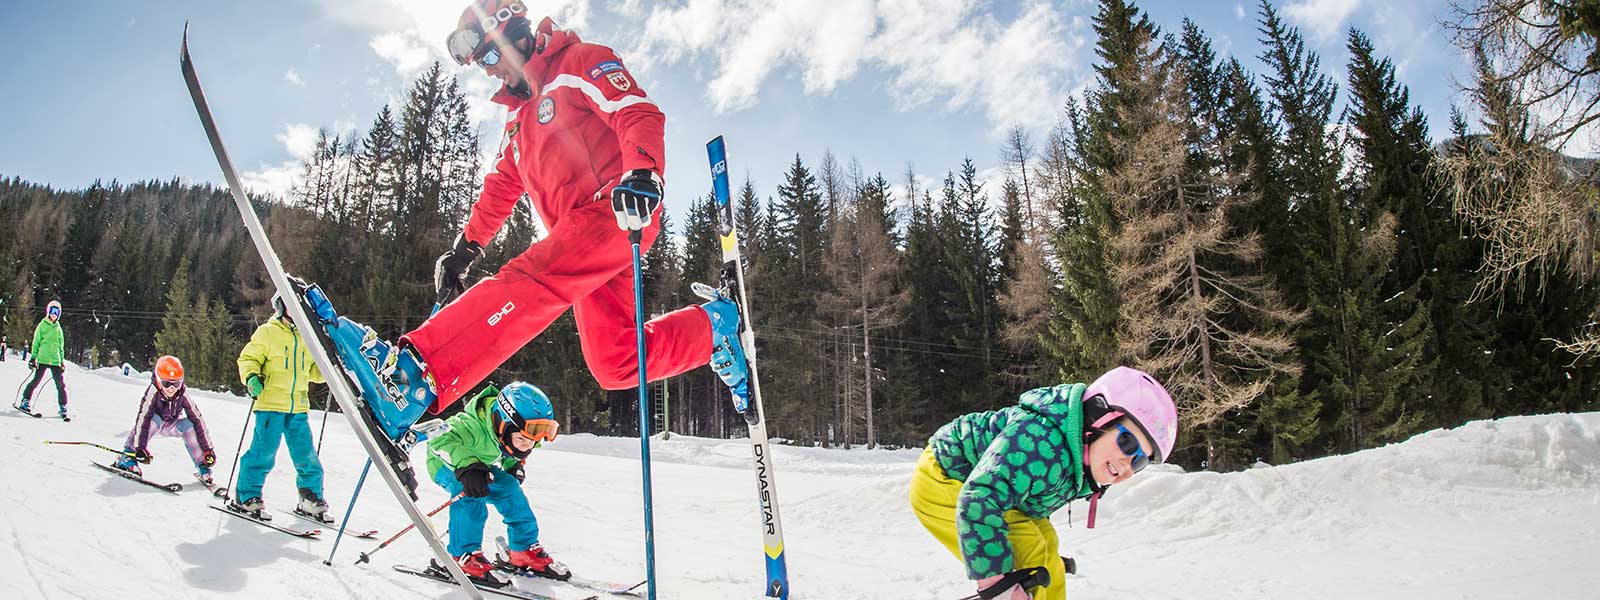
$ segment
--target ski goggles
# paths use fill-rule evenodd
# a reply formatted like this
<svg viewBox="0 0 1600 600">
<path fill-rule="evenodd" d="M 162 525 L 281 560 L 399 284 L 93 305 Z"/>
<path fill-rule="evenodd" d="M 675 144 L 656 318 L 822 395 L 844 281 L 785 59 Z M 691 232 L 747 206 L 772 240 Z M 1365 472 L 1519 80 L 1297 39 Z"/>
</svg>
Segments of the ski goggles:
<svg viewBox="0 0 1600 600">
<path fill-rule="evenodd" d="M 548 442 L 555 440 L 559 431 L 559 423 L 552 419 L 531 419 L 526 421 L 520 433 L 537 443 Z"/>
<path fill-rule="evenodd" d="M 47 308 L 47 315 L 50 317 L 59 319 L 61 315 L 61 308 L 54 306 Z"/>
<path fill-rule="evenodd" d="M 494 62 L 498 63 L 499 57 L 498 52 L 486 46 L 492 46 L 482 32 L 471 28 L 456 29 L 447 39 L 447 49 L 454 60 L 461 66 L 466 66 L 476 62 L 479 58 L 487 59 L 487 53 L 492 51 L 495 55 Z M 486 63 L 491 65 L 495 63 Z"/>
<path fill-rule="evenodd" d="M 183 379 L 170 380 L 157 378 L 157 380 L 160 387 L 169 390 L 175 390 L 183 386 Z"/>
<path fill-rule="evenodd" d="M 1141 471 L 1150 464 L 1149 456 L 1142 447 L 1136 435 L 1123 425 L 1117 424 L 1118 432 L 1116 439 L 1116 443 L 1119 450 L 1132 459 L 1131 466 L 1134 473 Z"/>
</svg>

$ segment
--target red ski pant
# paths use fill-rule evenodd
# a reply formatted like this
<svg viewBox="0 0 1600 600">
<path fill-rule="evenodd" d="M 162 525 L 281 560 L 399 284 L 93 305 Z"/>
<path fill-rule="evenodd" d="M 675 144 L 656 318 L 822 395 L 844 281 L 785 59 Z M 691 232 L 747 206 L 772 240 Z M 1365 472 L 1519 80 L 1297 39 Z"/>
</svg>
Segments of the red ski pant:
<svg viewBox="0 0 1600 600">
<path fill-rule="evenodd" d="M 436 380 L 438 396 L 430 412 L 438 412 L 468 393 L 569 308 L 573 309 L 585 362 L 603 389 L 614 390 L 638 386 L 638 374 L 631 245 L 626 232 L 618 228 L 609 202 L 599 201 L 570 211 L 542 238 L 492 276 L 486 277 L 402 339 L 416 350 Z M 710 321 L 701 307 L 689 306 L 646 322 L 647 378 L 652 381 L 676 375 L 708 363 L 712 349 Z M 644 230 L 641 249 L 648 249 L 659 233 L 659 219 Z"/>
</svg>

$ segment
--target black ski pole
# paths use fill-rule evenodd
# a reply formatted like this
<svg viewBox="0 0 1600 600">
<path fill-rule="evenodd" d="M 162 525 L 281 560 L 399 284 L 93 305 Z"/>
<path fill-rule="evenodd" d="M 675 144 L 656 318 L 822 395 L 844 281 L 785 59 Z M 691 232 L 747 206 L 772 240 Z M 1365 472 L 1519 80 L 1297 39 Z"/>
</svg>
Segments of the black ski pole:
<svg viewBox="0 0 1600 600">
<path fill-rule="evenodd" d="M 250 406 L 247 412 L 241 432 L 236 450 L 227 484 L 221 488 L 216 488 L 213 493 L 217 498 L 228 499 L 231 492 L 231 488 L 241 457 L 243 438 L 248 431 L 250 421 L 253 416 L 253 408 L 256 402 L 257 398 L 252 395 Z"/>
<path fill-rule="evenodd" d="M 13 408 L 21 409 L 21 403 L 22 391 L 33 378 L 37 370 L 36 363 L 30 361 L 29 366 L 29 375 L 23 379 L 22 383 L 18 385 L 13 404 Z"/>
<path fill-rule="evenodd" d="M 354 564 L 370 563 L 370 556 L 388 546 L 408 532 L 415 528 L 415 524 L 409 524 L 400 531 L 383 542 L 378 546 L 369 552 L 362 552 Z M 441 511 L 448 507 L 461 498 L 463 494 L 458 494 L 425 515 L 431 517 Z"/>
<path fill-rule="evenodd" d="M 1008 591 L 1014 586 L 1022 586 L 1025 590 L 1037 587 L 1046 587 L 1050 585 L 1051 579 L 1048 570 L 1043 567 L 1031 567 L 1029 568 L 1016 570 L 1006 574 L 998 581 L 975 594 L 963 597 L 957 600 L 991 600 L 999 597 Z"/>
<path fill-rule="evenodd" d="M 79 445 L 88 446 L 100 449 L 120 455 L 130 457 L 134 457 L 133 453 L 128 452 L 91 442 L 81 441 L 63 441 L 45 440 L 43 444 L 52 445 Z"/>
</svg>

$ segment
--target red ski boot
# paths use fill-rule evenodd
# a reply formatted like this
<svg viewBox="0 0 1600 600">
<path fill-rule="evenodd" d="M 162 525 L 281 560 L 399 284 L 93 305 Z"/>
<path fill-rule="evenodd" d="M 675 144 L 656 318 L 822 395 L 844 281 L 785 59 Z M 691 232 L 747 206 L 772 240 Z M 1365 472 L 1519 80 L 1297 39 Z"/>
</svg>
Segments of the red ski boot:
<svg viewBox="0 0 1600 600">
<path fill-rule="evenodd" d="M 572 574 L 566 565 L 554 559 L 544 550 L 540 544 L 536 544 L 530 548 L 522 551 L 510 551 L 508 561 L 516 570 L 542 577 L 564 581 L 570 579 Z"/>
</svg>

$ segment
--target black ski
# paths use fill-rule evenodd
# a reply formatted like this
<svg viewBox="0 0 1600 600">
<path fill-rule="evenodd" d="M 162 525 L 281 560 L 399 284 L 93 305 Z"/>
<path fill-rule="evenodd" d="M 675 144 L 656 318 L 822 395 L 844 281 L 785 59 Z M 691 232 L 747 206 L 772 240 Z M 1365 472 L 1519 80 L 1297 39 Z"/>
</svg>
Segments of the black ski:
<svg viewBox="0 0 1600 600">
<path fill-rule="evenodd" d="M 567 599 L 520 590 L 508 582 L 504 587 L 495 587 L 488 585 L 480 585 L 476 587 L 480 591 L 497 595 L 528 600 L 599 600 L 598 596 L 591 595 L 586 597 Z M 394 565 L 393 569 L 398 572 L 405 573 L 449 585 L 456 585 L 455 581 L 446 574 L 437 571 L 431 566 L 421 569 L 403 565 Z"/>
<path fill-rule="evenodd" d="M 43 417 L 42 413 L 34 412 L 30 410 L 26 410 L 22 408 L 20 404 L 13 404 L 13 408 L 25 415 L 27 415 L 36 418 L 41 418 Z"/>
<path fill-rule="evenodd" d="M 176 494 L 181 491 L 182 486 L 176 483 L 166 484 L 153 481 L 128 471 L 110 466 L 97 462 L 91 461 L 92 465 L 128 480 Z"/>
<path fill-rule="evenodd" d="M 226 507 L 212 503 L 207 505 L 213 509 L 235 517 L 303 539 L 319 539 L 320 529 L 312 529 L 308 530 L 278 525 L 264 519 L 258 518 L 250 514 L 240 512 Z"/>
<path fill-rule="evenodd" d="M 639 589 L 646 585 L 647 580 L 642 580 L 631 585 L 590 579 L 574 575 L 561 579 L 520 568 L 509 563 L 509 546 L 505 536 L 496 536 L 495 541 L 500 552 L 493 562 L 497 569 L 506 573 L 532 579 L 566 583 L 578 587 L 609 594 L 643 597 Z"/>
<path fill-rule="evenodd" d="M 307 522 L 330 527 L 335 525 L 337 521 L 323 521 L 301 511 L 297 508 L 292 510 L 280 510 L 285 513 Z M 349 536 L 364 539 L 376 539 L 379 532 L 376 530 L 356 530 L 347 528 L 344 533 Z"/>
</svg>

